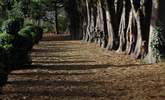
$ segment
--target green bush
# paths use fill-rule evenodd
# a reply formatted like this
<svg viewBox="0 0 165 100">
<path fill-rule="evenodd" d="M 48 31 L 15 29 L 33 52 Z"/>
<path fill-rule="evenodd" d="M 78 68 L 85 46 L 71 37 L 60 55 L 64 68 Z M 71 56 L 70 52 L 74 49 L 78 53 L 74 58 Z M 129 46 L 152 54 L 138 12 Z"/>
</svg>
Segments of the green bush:
<svg viewBox="0 0 165 100">
<path fill-rule="evenodd" d="M 9 56 L 10 54 L 10 58 L 8 59 L 12 59 L 10 63 L 10 64 L 15 66 L 14 67 L 13 69 L 15 69 L 15 67 L 19 66 L 17 67 L 21 66 L 30 65 L 31 64 L 31 60 L 29 55 L 29 51 L 28 51 L 24 49 L 17 48 L 13 48 L 10 53 Z"/>
<path fill-rule="evenodd" d="M 22 32 L 23 33 L 23 32 L 27 34 L 25 34 L 23 35 L 28 35 L 30 37 L 31 37 L 33 44 L 34 44 L 38 43 L 41 39 L 43 34 L 43 29 L 41 27 L 30 25 L 32 24 L 29 24 L 26 26 L 21 30 Z M 19 31 L 19 33 L 20 33 L 20 32 Z M 26 37 L 27 37 L 28 36 L 26 36 Z"/>
<path fill-rule="evenodd" d="M 6 84 L 8 76 L 8 72 L 5 70 L 6 66 L 2 63 L 0 63 L 0 88 Z M 0 92 L 2 92 L 1 90 Z"/>
<path fill-rule="evenodd" d="M 13 64 L 11 63 L 13 59 L 11 59 L 11 52 L 13 48 L 14 47 L 10 44 L 3 44 L 5 45 L 1 45 L 0 50 L 0 62 L 1 62 L 7 66 L 7 69 L 5 70 L 9 70 L 8 71 L 12 69 L 11 67 L 8 67 Z"/>
<path fill-rule="evenodd" d="M 36 44 L 42 39 L 43 33 L 43 29 L 41 27 L 35 26 L 34 28 L 34 32 L 31 33 L 33 37 L 33 41 L 35 45 Z"/>
<path fill-rule="evenodd" d="M 20 66 L 29 65 L 31 64 L 31 62 L 30 58 L 28 54 L 29 52 L 27 50 L 18 48 L 11 47 L 9 46 L 10 47 L 3 49 L 5 48 L 1 48 L 0 57 L 0 62 L 3 62 L 7 67 L 6 71 L 7 70 L 10 71 L 14 69 L 16 66 Z"/>
<path fill-rule="evenodd" d="M 16 33 L 17 35 L 17 33 L 23 26 L 23 22 L 25 21 L 21 18 L 18 18 L 14 19 L 9 19 L 3 22 L 2 26 L 2 30 L 1 28 L 2 32 L 15 35 Z"/>
<path fill-rule="evenodd" d="M 0 62 L 2 62 L 7 66 L 16 66 L 20 65 L 19 66 L 27 64 L 29 64 L 30 60 L 29 62 L 28 50 L 26 49 L 20 48 L 15 44 L 16 38 L 14 37 L 17 37 L 10 34 L 4 33 L 3 33 L 1 34 L 0 35 Z M 10 68 L 12 67 L 8 67 L 8 70 L 12 70 L 13 68 L 14 67 Z M 22 43 L 21 39 L 19 42 Z M 17 45 L 19 45 L 18 43 Z"/>
<path fill-rule="evenodd" d="M 19 27 L 20 25 L 19 30 L 23 28 L 24 23 L 24 19 L 22 18 L 15 18 L 15 21 L 20 24 L 19 25 Z"/>
<path fill-rule="evenodd" d="M 33 24 L 31 23 L 23 23 L 25 24 L 24 27 L 29 26 L 33 26 Z"/>
<path fill-rule="evenodd" d="M 5 74 L 7 74 L 6 67 L 3 63 L 0 62 L 0 73 Z"/>
<path fill-rule="evenodd" d="M 14 39 L 14 36 L 10 34 L 4 33 L 0 33 L 0 46 L 2 46 L 2 47 L 13 43 Z"/>
<path fill-rule="evenodd" d="M 21 48 L 29 50 L 31 50 L 33 46 L 33 39 L 31 34 L 32 30 L 32 29 L 30 26 L 23 28 L 18 32 L 19 37 L 18 35 L 16 41 L 19 41 L 17 42 L 22 44 L 21 46 L 23 46 Z M 23 43 L 21 43 L 21 42 L 22 42 Z M 18 44 L 17 43 L 17 45 L 18 45 Z"/>
<path fill-rule="evenodd" d="M 6 65 L 9 65 L 11 61 L 10 59 L 9 61 L 10 57 L 10 53 L 13 48 L 13 45 L 12 44 L 14 40 L 14 36 L 10 34 L 5 33 L 1 33 L 0 36 L 0 62 L 2 62 Z"/>
<path fill-rule="evenodd" d="M 31 64 L 31 60 L 29 54 L 34 44 L 39 42 L 39 41 L 42 37 L 43 32 L 42 28 L 38 27 L 39 26 L 28 25 L 23 28 L 23 21 L 24 20 L 20 21 L 22 19 L 9 19 L 3 23 L 3 25 L 2 29 L 3 33 L 1 31 L 0 36 L 0 62 L 1 62 L 7 66 L 6 68 L 8 69 L 5 69 L 9 72 L 15 68 L 15 66 L 20 66 L 29 65 Z M 21 28 L 23 29 L 20 29 Z"/>
</svg>

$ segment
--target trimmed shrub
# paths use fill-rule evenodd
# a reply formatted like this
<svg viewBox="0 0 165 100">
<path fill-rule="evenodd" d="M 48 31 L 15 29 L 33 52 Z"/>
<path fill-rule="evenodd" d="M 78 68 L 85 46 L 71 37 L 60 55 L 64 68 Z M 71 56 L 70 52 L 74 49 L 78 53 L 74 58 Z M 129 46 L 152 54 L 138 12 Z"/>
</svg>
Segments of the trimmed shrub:
<svg viewBox="0 0 165 100">
<path fill-rule="evenodd" d="M 4 33 L 0 33 L 0 46 L 5 46 L 9 44 L 12 44 L 14 40 L 14 36 L 10 34 Z"/>
<path fill-rule="evenodd" d="M 20 43 L 15 45 L 17 45 L 21 46 L 21 48 L 25 49 L 30 51 L 32 49 L 33 45 L 33 39 L 31 34 L 32 30 L 32 29 L 29 25 L 29 27 L 22 28 L 18 33 L 19 36 L 15 37 L 18 39 L 16 39 L 17 43 Z"/>
<path fill-rule="evenodd" d="M 2 63 L 0 63 L 0 88 L 1 88 L 7 83 L 8 75 L 7 71 L 5 70 L 6 66 Z M 0 89 L 0 94 L 2 92 Z"/>
<path fill-rule="evenodd" d="M 25 21 L 21 18 L 18 18 L 14 19 L 9 19 L 3 22 L 2 26 L 2 30 L 1 28 L 2 32 L 15 35 L 16 33 L 17 35 L 17 33 L 23 26 L 23 22 Z"/>
<path fill-rule="evenodd" d="M 3 62 L 7 67 L 6 71 L 7 70 L 9 72 L 14 69 L 16 68 L 14 67 L 20 66 L 29 65 L 31 64 L 31 60 L 29 55 L 28 54 L 29 52 L 28 51 L 24 49 L 16 48 L 9 46 L 7 47 L 9 48 L 1 48 L 0 55 L 0 62 Z"/>
<path fill-rule="evenodd" d="M 15 66 L 13 68 L 12 70 L 16 68 L 17 67 L 28 65 L 32 64 L 31 63 L 31 60 L 29 55 L 29 51 L 28 51 L 24 49 L 17 48 L 13 48 L 10 53 L 10 57 L 11 61 L 10 64 Z"/>
<path fill-rule="evenodd" d="M 14 36 L 10 34 L 5 33 L 1 33 L 3 34 L 0 34 L 0 62 L 3 62 L 7 67 L 8 65 L 8 69 L 6 70 L 10 70 L 9 71 L 13 69 L 14 67 L 12 66 L 20 66 L 30 64 L 28 52 L 28 50 L 23 48 L 20 48 L 16 46 L 14 46 L 14 42 L 16 38 L 14 38 Z M 21 40 L 20 43 L 22 43 Z M 12 67 L 12 68 L 10 67 L 11 65 Z"/>
<path fill-rule="evenodd" d="M 15 20 L 18 24 L 19 22 L 20 29 L 19 30 L 23 28 L 24 23 L 24 19 L 22 18 L 15 18 Z"/>
<path fill-rule="evenodd" d="M 8 67 L 12 65 L 12 63 L 11 63 L 13 59 L 11 59 L 11 52 L 13 48 L 14 47 L 10 44 L 4 44 L 6 45 L 2 45 L 0 48 L 0 62 L 1 62 L 7 66 L 6 69 L 9 73 L 12 68 L 10 67 Z"/>
<path fill-rule="evenodd" d="M 6 70 L 7 67 L 2 63 L 0 61 L 0 74 L 4 74 L 7 75 L 8 74 Z"/>
<path fill-rule="evenodd" d="M 30 25 L 32 24 L 29 24 L 23 28 L 19 33 L 19 35 L 22 34 L 27 36 L 25 37 L 29 37 L 30 38 L 31 37 L 33 45 L 38 43 L 42 38 L 43 33 L 43 29 L 41 27 Z M 23 33 L 24 33 L 25 34 L 23 34 Z"/>
<path fill-rule="evenodd" d="M 43 33 L 43 29 L 40 27 L 36 26 L 35 28 L 34 26 L 34 32 L 31 33 L 33 37 L 33 42 L 36 44 L 38 44 L 41 39 L 42 39 Z"/>
<path fill-rule="evenodd" d="M 24 27 L 29 26 L 33 26 L 33 24 L 31 23 L 24 23 Z"/>
<path fill-rule="evenodd" d="M 31 60 L 29 54 L 34 44 L 39 42 L 39 40 L 41 40 L 43 32 L 42 28 L 38 27 L 39 26 L 28 25 L 20 30 L 18 29 L 21 28 L 23 25 L 22 21 L 24 20 L 20 21 L 22 19 L 10 19 L 6 21 L 5 21 L 2 29 L 3 33 L 1 31 L 0 36 L 0 62 L 1 62 L 7 66 L 6 68 L 8 69 L 5 69 L 9 72 L 14 69 L 15 69 L 16 66 L 20 66 L 29 65 L 31 64 Z"/>
<path fill-rule="evenodd" d="M 13 45 L 12 44 L 14 40 L 14 36 L 10 34 L 5 33 L 1 33 L 0 36 L 0 62 L 2 62 L 6 65 L 10 65 L 11 63 L 10 62 L 12 61 L 8 59 L 10 59 L 10 53 L 13 48 Z"/>
</svg>

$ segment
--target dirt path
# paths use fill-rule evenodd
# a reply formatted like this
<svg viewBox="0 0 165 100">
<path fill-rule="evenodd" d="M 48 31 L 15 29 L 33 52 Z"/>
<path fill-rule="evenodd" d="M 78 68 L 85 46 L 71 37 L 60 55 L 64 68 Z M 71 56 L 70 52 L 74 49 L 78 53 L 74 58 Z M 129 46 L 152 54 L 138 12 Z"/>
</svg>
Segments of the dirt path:
<svg viewBox="0 0 165 100">
<path fill-rule="evenodd" d="M 29 69 L 19 70 L 14 71 L 9 75 L 8 84 L 4 88 L 5 95 L 1 96 L 0 99 L 9 100 L 165 100 L 165 67 L 163 64 L 151 65 L 144 65 L 140 64 L 129 56 L 127 56 L 113 52 L 106 52 L 105 50 L 98 47 L 94 44 L 90 44 L 82 43 L 79 41 L 42 41 L 34 47 L 32 54 L 33 66 L 29 66 Z"/>
</svg>

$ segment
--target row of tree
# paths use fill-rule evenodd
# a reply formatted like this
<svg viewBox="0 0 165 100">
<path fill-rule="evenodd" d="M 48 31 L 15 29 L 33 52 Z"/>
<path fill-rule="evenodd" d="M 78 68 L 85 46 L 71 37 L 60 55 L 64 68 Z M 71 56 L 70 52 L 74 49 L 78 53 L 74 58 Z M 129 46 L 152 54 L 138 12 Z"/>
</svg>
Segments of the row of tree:
<svg viewBox="0 0 165 100">
<path fill-rule="evenodd" d="M 78 39 L 83 38 L 84 41 L 89 42 L 94 42 L 100 45 L 100 46 L 109 50 L 115 50 L 120 53 L 124 53 L 132 55 L 137 58 L 143 58 L 146 62 L 150 63 L 154 63 L 158 61 L 163 58 L 165 54 L 164 49 L 165 51 L 165 14 L 164 9 L 165 0 L 65 0 L 65 8 L 68 13 L 68 16 L 70 20 L 70 31 L 74 39 Z"/>
<path fill-rule="evenodd" d="M 46 21 L 54 24 L 57 33 L 59 33 L 58 20 L 58 9 L 64 7 L 66 12 L 69 19 L 69 27 L 71 35 L 73 39 L 78 39 L 83 38 L 84 41 L 89 42 L 94 42 L 98 44 L 102 47 L 108 50 L 115 50 L 120 53 L 122 52 L 133 55 L 134 57 L 139 58 L 145 59 L 145 61 L 151 63 L 159 61 L 164 55 L 165 42 L 164 29 L 165 22 L 164 20 L 165 14 L 163 6 L 165 3 L 165 1 L 161 0 L 0 0 L 0 8 L 1 12 L 0 17 L 8 16 L 15 17 L 23 17 L 30 20 L 35 21 L 36 24 L 40 25 L 44 24 L 40 22 Z"/>
</svg>

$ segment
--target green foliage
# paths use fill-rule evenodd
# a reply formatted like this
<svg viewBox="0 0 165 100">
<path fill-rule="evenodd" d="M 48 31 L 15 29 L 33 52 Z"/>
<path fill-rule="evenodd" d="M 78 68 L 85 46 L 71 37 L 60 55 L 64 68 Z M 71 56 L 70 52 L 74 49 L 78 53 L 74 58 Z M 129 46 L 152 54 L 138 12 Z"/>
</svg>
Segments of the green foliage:
<svg viewBox="0 0 165 100">
<path fill-rule="evenodd" d="M 29 54 L 28 55 L 29 51 L 24 49 L 18 48 L 13 48 L 10 53 L 10 57 L 9 60 L 11 60 L 10 65 L 14 65 L 14 68 L 13 69 L 15 69 L 15 67 L 19 66 L 30 65 L 31 64 L 31 60 Z"/>
<path fill-rule="evenodd" d="M 9 28 L 12 28 L 13 20 L 14 19 L 9 19 L 3 22 L 1 30 L 5 33 L 8 33 L 12 31 L 13 30 Z"/>
<path fill-rule="evenodd" d="M 43 27 L 43 31 L 46 33 L 55 31 L 54 30 L 54 28 L 52 24 L 48 22 L 45 22 Z"/>
<path fill-rule="evenodd" d="M 28 22 L 25 22 L 24 25 L 24 27 L 29 26 L 33 26 L 33 24 Z"/>
<path fill-rule="evenodd" d="M 14 65 L 11 63 L 13 59 L 11 59 L 11 52 L 13 48 L 13 46 L 9 45 L 11 46 L 7 46 L 7 48 L 3 48 L 2 46 L 1 50 L 2 49 L 0 53 L 1 54 L 0 61 L 1 62 L 2 62 L 7 66 Z M 8 66 L 7 70 L 9 70 L 13 68 L 9 68 Z"/>
<path fill-rule="evenodd" d="M 31 33 L 33 39 L 33 43 L 36 44 L 42 39 L 43 31 L 43 29 L 42 28 L 38 26 L 34 26 L 34 29 Z"/>
<path fill-rule="evenodd" d="M 39 40 L 41 40 L 43 32 L 43 29 L 41 27 L 32 25 L 30 24 L 29 24 L 23 28 L 18 34 L 22 35 L 20 36 L 31 38 L 33 43 L 34 43 L 34 44 L 39 42 Z"/>
<path fill-rule="evenodd" d="M 20 5 L 15 7 L 19 7 L 20 11 L 23 13 L 24 17 L 30 16 L 29 15 L 29 8 L 30 10 L 29 6 L 30 4 L 29 0 L 20 0 L 18 4 L 18 5 Z"/>
<path fill-rule="evenodd" d="M 4 17 L 2 18 L 0 18 L 0 86 L 4 86 L 2 85 L 5 84 L 7 80 L 7 76 L 9 72 L 15 68 L 15 66 L 22 66 L 31 64 L 31 60 L 29 54 L 34 44 L 39 42 L 39 41 L 42 37 L 43 30 L 39 27 L 31 25 L 27 25 L 27 26 L 23 28 L 24 23 L 24 19 L 29 18 L 30 20 L 33 19 L 37 20 L 42 18 L 44 15 L 45 14 L 40 11 L 46 12 L 43 9 L 42 11 L 43 6 L 37 1 L 33 2 L 35 1 L 30 0 L 32 2 L 30 4 L 28 0 L 6 0 L 2 2 L 3 3 L 2 7 L 3 5 L 3 9 L 0 8 L 0 12 L 1 11 L 3 11 L 3 15 L 0 15 L 0 17 Z M 0 6 L 1 8 L 1 3 L 0 1 Z M 5 22 L 4 20 L 5 18 Z"/>
<path fill-rule="evenodd" d="M 1 56 L 0 58 L 0 62 L 2 62 L 7 66 L 6 70 L 9 71 L 13 70 L 16 66 L 21 66 L 25 65 L 30 64 L 29 55 L 28 56 L 28 51 L 24 50 L 25 49 L 16 48 L 12 46 L 9 46 L 7 49 L 1 48 L 1 53 L 0 51 Z"/>
<path fill-rule="evenodd" d="M 25 5 L 21 5 L 21 2 L 15 2 L 12 7 L 12 9 L 8 11 L 8 17 L 11 18 L 23 18 L 24 14 L 21 7 Z"/>
<path fill-rule="evenodd" d="M 30 7 L 31 5 L 30 14 L 31 18 L 35 19 L 36 20 L 41 19 L 44 15 L 45 13 L 43 9 L 44 8 L 41 2 L 32 1 Z"/>
<path fill-rule="evenodd" d="M 14 36 L 10 34 L 4 33 L 0 33 L 0 47 L 6 47 L 6 45 L 11 45 L 14 40 Z"/>
<path fill-rule="evenodd" d="M 164 32 L 165 34 L 165 29 L 164 25 L 159 24 L 159 25 L 156 26 L 154 30 L 154 36 L 151 42 L 151 45 L 150 45 L 152 49 L 153 53 L 153 54 L 157 60 L 158 61 L 160 61 L 160 58 L 165 55 L 164 51 L 165 45 L 165 39 Z"/>
<path fill-rule="evenodd" d="M 27 54 L 28 52 L 26 50 L 14 47 L 14 45 L 13 45 L 15 40 L 15 36 L 14 36 L 10 34 L 5 33 L 1 33 L 0 36 L 0 62 L 3 62 L 5 65 L 10 66 L 22 65 L 24 63 L 25 65 L 25 59 L 27 63 L 28 58 L 27 60 Z M 11 69 L 13 68 L 8 68 Z"/>
<path fill-rule="evenodd" d="M 17 40 L 19 42 L 16 42 L 20 44 L 18 45 L 23 44 L 21 45 L 22 47 L 21 48 L 29 50 L 31 50 L 33 45 L 33 39 L 31 34 L 32 30 L 31 26 L 27 26 L 27 27 L 21 29 L 18 33 L 19 37 L 18 35 Z M 22 40 L 22 44 L 21 42 Z"/>
<path fill-rule="evenodd" d="M 63 32 L 65 32 L 68 26 L 67 22 L 68 24 L 68 20 L 66 16 L 59 16 L 58 18 L 59 22 L 58 24 L 59 26 L 59 30 Z"/>
<path fill-rule="evenodd" d="M 1 27 L 3 23 L 4 19 L 2 18 L 0 18 L 0 27 Z M 1 28 L 0 28 L 0 32 L 1 32 Z"/>
<path fill-rule="evenodd" d="M 6 70 L 6 66 L 2 63 L 0 63 L 0 86 L 1 88 L 4 84 L 5 86 L 6 81 L 7 83 L 8 72 Z M 0 90 L 0 92 L 1 92 L 1 91 Z"/>
<path fill-rule="evenodd" d="M 5 33 L 13 34 L 14 35 L 22 28 L 24 20 L 21 18 L 16 18 L 14 19 L 9 19 L 3 22 L 2 29 L 1 30 Z"/>
<path fill-rule="evenodd" d="M 23 65 L 21 64 L 25 63 L 25 58 L 27 61 L 26 57 L 27 59 L 27 54 L 28 52 L 26 50 L 17 48 L 13 45 L 15 40 L 15 36 L 10 34 L 5 33 L 1 33 L 0 36 L 0 62 L 3 62 L 5 65 L 10 66 Z M 13 68 L 9 68 L 8 70 L 12 69 Z"/>
<path fill-rule="evenodd" d="M 0 69 L 2 69 L 0 72 L 1 74 L 1 71 L 6 69 L 6 66 L 2 63 L 0 61 Z"/>
</svg>

